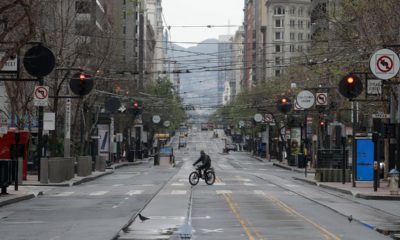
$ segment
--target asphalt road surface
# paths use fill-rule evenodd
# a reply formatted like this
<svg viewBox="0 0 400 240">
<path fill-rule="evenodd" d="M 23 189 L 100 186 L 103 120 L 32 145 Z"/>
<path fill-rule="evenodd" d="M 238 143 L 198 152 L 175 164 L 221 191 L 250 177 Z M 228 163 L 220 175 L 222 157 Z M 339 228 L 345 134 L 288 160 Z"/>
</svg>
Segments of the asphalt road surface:
<svg viewBox="0 0 400 240">
<path fill-rule="evenodd" d="M 54 240 L 71 239 L 112 239 L 119 233 L 121 239 L 175 239 L 179 236 L 177 232 L 183 223 L 186 212 L 190 211 L 190 216 L 192 231 L 192 239 L 249 239 L 282 240 L 291 239 L 312 240 L 316 239 L 327 240 L 376 240 L 389 238 L 355 221 L 349 221 L 348 216 L 340 214 L 326 206 L 340 206 L 355 214 L 362 214 L 361 204 L 350 197 L 325 190 L 293 180 L 295 173 L 275 167 L 269 162 L 262 162 L 243 152 L 232 152 L 228 154 L 222 154 L 224 140 L 220 138 L 212 138 L 212 132 L 201 131 L 189 133 L 187 147 L 177 149 L 177 142 L 173 143 L 178 166 L 174 168 L 153 167 L 152 162 L 117 169 L 114 174 L 77 186 L 69 187 L 47 188 L 43 195 L 36 198 L 0 208 L 0 240 L 45 239 Z M 211 156 L 217 177 L 216 183 L 210 187 L 201 180 L 197 186 L 191 188 L 186 178 L 193 169 L 192 164 L 199 156 L 202 148 Z M 150 209 L 160 209 L 160 212 L 153 212 L 147 223 L 132 224 L 129 233 L 121 234 L 121 228 L 140 212 L 151 212 Z M 160 219 L 176 226 L 166 234 L 151 235 L 155 232 L 162 232 L 162 226 L 154 227 L 150 224 L 156 220 L 156 213 Z M 191 194 L 192 202 L 190 210 L 186 204 Z M 141 237 L 135 237 L 135 233 L 141 232 Z M 167 216 L 159 216 L 165 212 Z"/>
</svg>

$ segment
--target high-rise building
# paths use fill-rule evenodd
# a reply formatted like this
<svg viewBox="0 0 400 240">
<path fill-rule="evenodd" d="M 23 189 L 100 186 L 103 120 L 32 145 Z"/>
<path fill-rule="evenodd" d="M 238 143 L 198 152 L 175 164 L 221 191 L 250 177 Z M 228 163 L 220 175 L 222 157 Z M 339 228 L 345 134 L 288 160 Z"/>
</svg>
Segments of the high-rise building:
<svg viewBox="0 0 400 240">
<path fill-rule="evenodd" d="M 244 37 L 244 29 L 242 25 L 236 32 L 233 38 L 232 47 L 232 58 L 233 64 L 232 62 L 233 76 L 233 87 L 231 91 L 232 92 L 232 96 L 235 96 L 241 92 L 243 85 L 244 72 L 243 63 L 244 53 L 243 55 L 244 49 L 243 45 Z"/>
<path fill-rule="evenodd" d="M 266 53 L 265 57 L 266 61 L 266 79 L 271 79 L 281 76 L 289 64 L 295 64 L 299 61 L 301 57 L 305 57 L 309 50 L 311 37 L 311 4 L 310 0 L 295 0 L 291 1 L 279 0 L 267 0 L 265 3 L 267 10 L 266 26 L 267 24 L 266 39 Z"/>
</svg>

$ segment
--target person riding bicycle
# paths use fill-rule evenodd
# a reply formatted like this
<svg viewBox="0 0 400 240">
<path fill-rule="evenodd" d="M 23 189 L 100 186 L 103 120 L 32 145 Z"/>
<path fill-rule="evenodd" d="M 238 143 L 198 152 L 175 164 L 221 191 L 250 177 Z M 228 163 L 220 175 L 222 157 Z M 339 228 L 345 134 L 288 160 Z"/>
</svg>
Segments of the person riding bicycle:
<svg viewBox="0 0 400 240">
<path fill-rule="evenodd" d="M 205 154 L 204 150 L 201 150 L 200 153 L 200 158 L 192 165 L 194 166 L 201 162 L 202 162 L 202 166 L 201 164 L 197 169 L 199 170 L 200 174 L 201 175 L 203 168 L 204 170 L 204 172 L 210 168 L 211 166 L 211 161 L 210 157 L 206 154 Z"/>
</svg>

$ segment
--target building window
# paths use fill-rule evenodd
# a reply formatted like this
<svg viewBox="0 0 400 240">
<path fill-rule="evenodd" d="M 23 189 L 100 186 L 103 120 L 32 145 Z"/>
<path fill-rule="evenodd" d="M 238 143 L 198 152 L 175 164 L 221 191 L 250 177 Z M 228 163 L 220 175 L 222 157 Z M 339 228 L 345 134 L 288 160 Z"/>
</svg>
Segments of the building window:
<svg viewBox="0 0 400 240">
<path fill-rule="evenodd" d="M 123 34 L 126 34 L 126 26 L 123 26 Z"/>
<path fill-rule="evenodd" d="M 295 45 L 291 44 L 289 47 L 289 51 L 291 52 L 295 52 Z"/>
<path fill-rule="evenodd" d="M 281 52 L 281 46 L 279 45 L 275 45 L 275 52 L 277 53 Z"/>
<path fill-rule="evenodd" d="M 290 34 L 290 40 L 295 40 L 295 34 L 296 33 L 292 32 Z"/>
<path fill-rule="evenodd" d="M 281 70 L 280 69 L 276 69 L 275 72 L 275 76 L 277 77 L 281 75 Z"/>
<path fill-rule="evenodd" d="M 298 45 L 297 48 L 298 52 L 303 52 L 303 46 L 302 45 Z"/>
<path fill-rule="evenodd" d="M 309 34 L 307 34 L 307 40 L 311 40 L 311 35 Z"/>
<path fill-rule="evenodd" d="M 304 9 L 303 8 L 299 8 L 298 11 L 298 16 L 302 17 L 304 13 Z"/>
<path fill-rule="evenodd" d="M 275 32 L 275 40 L 283 40 L 283 32 Z"/>
<path fill-rule="evenodd" d="M 301 20 L 299 20 L 298 23 L 298 27 L 299 29 L 303 29 L 304 25 L 304 22 Z"/>
<path fill-rule="evenodd" d="M 285 13 L 285 9 L 282 7 L 276 7 L 274 10 L 274 15 L 284 15 Z"/>
<path fill-rule="evenodd" d="M 291 19 L 293 20 L 290 20 L 290 27 L 293 28 L 295 27 L 295 20 Z"/>
<path fill-rule="evenodd" d="M 307 28 L 310 29 L 311 27 L 311 22 L 309 21 L 307 21 Z"/>
<path fill-rule="evenodd" d="M 299 41 L 303 40 L 303 33 L 298 33 L 298 39 Z"/>
<path fill-rule="evenodd" d="M 291 7 L 289 11 L 290 15 L 295 15 L 295 9 L 296 11 L 295 7 Z"/>
<path fill-rule="evenodd" d="M 278 28 L 284 27 L 284 20 L 282 19 L 276 19 L 275 22 L 275 27 L 280 27 Z"/>
<path fill-rule="evenodd" d="M 90 13 L 91 6 L 91 2 L 78 1 L 75 3 L 76 13 L 85 14 Z"/>
<path fill-rule="evenodd" d="M 275 57 L 275 65 L 280 66 L 282 64 L 281 59 L 280 57 Z"/>
</svg>

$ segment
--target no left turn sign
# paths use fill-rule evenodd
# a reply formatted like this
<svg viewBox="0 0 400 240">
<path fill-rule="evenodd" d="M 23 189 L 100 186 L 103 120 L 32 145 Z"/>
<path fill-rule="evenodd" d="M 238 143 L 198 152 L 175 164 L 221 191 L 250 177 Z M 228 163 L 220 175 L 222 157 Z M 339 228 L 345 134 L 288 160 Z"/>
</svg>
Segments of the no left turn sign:
<svg viewBox="0 0 400 240">
<path fill-rule="evenodd" d="M 43 106 L 48 106 L 49 87 L 47 86 L 35 86 L 34 95 L 34 106 L 40 106 L 45 107 Z"/>
<path fill-rule="evenodd" d="M 316 105 L 322 106 L 326 106 L 328 101 L 326 100 L 328 100 L 328 96 L 327 93 L 323 92 L 325 93 L 316 93 Z"/>
<path fill-rule="evenodd" d="M 396 76 L 399 71 L 400 67 L 400 60 L 398 55 L 393 51 L 389 49 L 380 49 L 373 54 L 370 59 L 370 68 L 372 72 L 377 78 L 386 80 Z"/>
</svg>

